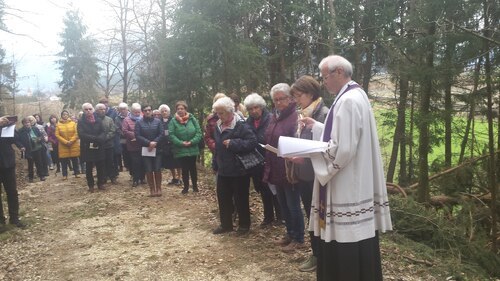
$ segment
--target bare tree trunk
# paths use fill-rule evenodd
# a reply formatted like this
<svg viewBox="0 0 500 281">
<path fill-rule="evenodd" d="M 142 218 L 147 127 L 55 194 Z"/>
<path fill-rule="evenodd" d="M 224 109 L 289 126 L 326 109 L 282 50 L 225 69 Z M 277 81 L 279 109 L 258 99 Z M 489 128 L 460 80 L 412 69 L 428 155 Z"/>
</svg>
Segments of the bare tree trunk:
<svg viewBox="0 0 500 281">
<path fill-rule="evenodd" d="M 444 99 L 444 112 L 445 134 L 444 142 L 445 146 L 445 167 L 451 167 L 452 163 L 452 118 L 453 110 L 451 90 L 453 82 L 452 71 L 452 59 L 454 46 L 450 41 L 446 45 L 444 60 L 444 63 L 447 69 L 444 71 L 446 71 L 444 79 L 445 94 Z"/>
<path fill-rule="evenodd" d="M 433 89 L 432 83 L 433 77 L 431 73 L 434 66 L 434 42 L 428 42 L 425 47 L 425 66 L 427 70 L 422 83 L 422 87 L 419 112 L 421 117 L 418 125 L 419 129 L 419 185 L 417 199 L 420 203 L 429 202 L 430 198 L 429 181 L 428 177 L 429 175 L 428 156 L 430 143 L 429 138 L 429 127 L 431 115 L 430 112 L 430 102 Z M 433 36 L 435 33 L 435 23 L 430 23 L 427 32 L 427 36 Z"/>
<path fill-rule="evenodd" d="M 399 87 L 399 100 L 397 108 L 398 115 L 397 116 L 397 121 L 395 130 L 394 135 L 392 151 L 387 174 L 387 182 L 393 182 L 394 175 L 398 157 L 398 151 L 402 143 L 404 143 L 406 127 L 405 125 L 406 121 L 406 109 L 408 93 L 408 80 L 405 74 L 400 74 Z M 403 170 L 400 169 L 400 175 L 406 175 L 406 168 Z M 400 178 L 400 184 L 405 181 Z M 400 161 L 405 161 L 402 157 Z M 402 146 L 402 151 L 404 148 Z"/>
<path fill-rule="evenodd" d="M 409 182 L 414 176 L 414 151 L 414 144 L 413 140 L 414 136 L 415 120 L 415 95 L 416 97 L 415 91 L 415 87 L 414 83 L 412 84 L 411 97 L 410 118 L 409 127 L 410 125 L 408 138 L 405 139 L 405 141 L 408 141 L 408 170 L 407 181 Z"/>
<path fill-rule="evenodd" d="M 480 70 L 482 61 L 482 58 L 479 59 L 475 66 L 474 73 L 473 90 L 470 97 L 469 102 L 470 107 L 468 116 L 465 130 L 463 139 L 461 143 L 461 147 L 458 164 L 464 162 L 465 152 L 467 146 L 469 135 L 471 131 L 471 127 L 472 127 L 475 115 L 475 110 L 476 98 L 478 87 Z M 471 151 L 475 150 L 472 143 L 471 147 Z"/>
<path fill-rule="evenodd" d="M 330 23 L 331 27 L 329 41 L 329 54 L 334 54 L 335 50 L 335 35 L 337 30 L 336 21 L 336 14 L 335 9 L 333 4 L 333 0 L 328 0 L 328 7 L 330 15 Z"/>
<path fill-rule="evenodd" d="M 361 65 L 361 60 L 363 44 L 362 39 L 362 34 L 360 25 L 361 21 L 360 10 L 359 5 L 360 7 L 360 0 L 355 0 L 353 4 L 354 8 L 354 17 L 353 21 L 354 29 L 354 44 L 353 49 L 354 47 L 353 66 L 353 72 L 352 77 L 354 81 L 362 82 L 361 81 L 362 70 Z"/>
<path fill-rule="evenodd" d="M 497 237 L 498 233 L 497 226 L 498 222 L 497 206 L 497 196 L 498 186 L 496 178 L 496 157 L 494 137 L 493 110 L 493 92 L 492 85 L 490 53 L 489 41 L 484 40 L 485 66 L 484 64 L 485 74 L 486 91 L 488 99 L 488 112 L 487 116 L 488 120 L 488 133 L 489 139 L 488 148 L 490 157 L 489 159 L 488 180 L 488 184 L 491 195 L 490 209 L 491 217 L 491 230 L 490 232 L 492 244 L 492 251 L 496 254 L 497 244 Z M 487 0 L 485 0 L 483 5 L 484 9 L 483 13 L 484 19 L 484 36 L 488 38 L 490 37 L 490 13 L 489 9 L 494 6 Z"/>
</svg>

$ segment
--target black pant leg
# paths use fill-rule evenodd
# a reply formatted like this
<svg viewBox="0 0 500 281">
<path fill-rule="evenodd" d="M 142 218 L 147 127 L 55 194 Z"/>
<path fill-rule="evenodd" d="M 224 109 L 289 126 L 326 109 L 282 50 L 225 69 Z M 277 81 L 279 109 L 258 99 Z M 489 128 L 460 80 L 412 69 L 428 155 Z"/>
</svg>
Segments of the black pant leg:
<svg viewBox="0 0 500 281">
<path fill-rule="evenodd" d="M 217 194 L 219 209 L 219 214 L 222 228 L 228 230 L 233 228 L 232 220 L 233 202 L 232 197 L 233 199 L 233 188 L 231 184 L 232 182 L 230 177 L 226 177 L 218 176 L 217 181 Z"/>
<path fill-rule="evenodd" d="M 73 169 L 74 175 L 76 175 L 80 174 L 80 170 L 79 159 L 76 157 L 72 157 L 71 159 L 70 157 L 73 167 L 74 167 Z"/>
<path fill-rule="evenodd" d="M 105 164 L 106 164 L 105 160 L 100 160 L 102 161 L 98 161 L 94 162 L 95 166 L 96 166 L 97 180 L 98 185 L 103 184 L 105 183 L 106 179 L 106 169 Z"/>
<path fill-rule="evenodd" d="M 15 171 L 15 167 L 10 168 L 0 168 L 0 181 L 3 186 L 7 196 L 7 200 L 9 216 L 9 220 L 12 224 L 19 220 L 19 202 L 17 188 L 16 178 Z M 2 208 L 0 220 L 5 219 L 3 213 L 3 209 L 0 202 L 0 208 Z"/>
<path fill-rule="evenodd" d="M 245 176 L 235 177 L 232 178 L 232 182 L 231 187 L 235 193 L 235 199 L 236 207 L 238 214 L 239 227 L 244 228 L 250 228 L 250 220 L 249 197 L 249 193 L 250 177 L 246 175 Z"/>
<path fill-rule="evenodd" d="M 36 151 L 32 151 L 32 156 L 37 172 L 37 176 L 40 177 L 46 176 L 46 174 L 44 171 L 42 157 L 42 150 L 40 149 Z"/>
<path fill-rule="evenodd" d="M 94 178 L 93 176 L 93 172 L 94 162 L 90 161 L 86 161 L 86 177 L 87 183 L 89 188 L 93 188 L 95 184 Z"/>
<path fill-rule="evenodd" d="M 105 154 L 105 175 L 107 178 L 112 179 L 116 178 L 118 174 L 117 167 L 115 164 L 114 157 L 114 151 L 112 147 L 111 148 L 107 148 L 104 150 Z"/>
<path fill-rule="evenodd" d="M 34 162 L 33 158 L 27 158 L 28 168 L 28 177 L 31 181 L 34 177 Z"/>
<path fill-rule="evenodd" d="M 188 160 L 189 170 L 191 178 L 191 183 L 192 181 L 193 188 L 197 187 L 197 172 L 196 161 L 197 157 L 195 156 L 190 156 Z"/>
</svg>

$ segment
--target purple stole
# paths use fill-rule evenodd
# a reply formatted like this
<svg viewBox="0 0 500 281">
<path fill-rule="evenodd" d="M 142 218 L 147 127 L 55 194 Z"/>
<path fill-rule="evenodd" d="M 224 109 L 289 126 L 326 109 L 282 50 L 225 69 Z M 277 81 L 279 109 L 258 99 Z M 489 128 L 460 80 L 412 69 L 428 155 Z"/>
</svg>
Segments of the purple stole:
<svg viewBox="0 0 500 281">
<path fill-rule="evenodd" d="M 338 97 L 332 106 L 328 115 L 325 125 L 322 142 L 326 142 L 330 141 L 330 137 L 333 125 L 333 121 L 334 115 L 333 111 L 337 101 L 346 93 L 352 89 L 361 88 L 358 84 L 355 83 L 350 85 L 341 93 L 340 93 Z M 322 229 L 325 229 L 326 223 L 326 215 L 327 197 L 326 199 L 327 190 L 326 186 L 320 185 L 319 194 L 319 218 L 320 216 L 319 224 Z"/>
</svg>

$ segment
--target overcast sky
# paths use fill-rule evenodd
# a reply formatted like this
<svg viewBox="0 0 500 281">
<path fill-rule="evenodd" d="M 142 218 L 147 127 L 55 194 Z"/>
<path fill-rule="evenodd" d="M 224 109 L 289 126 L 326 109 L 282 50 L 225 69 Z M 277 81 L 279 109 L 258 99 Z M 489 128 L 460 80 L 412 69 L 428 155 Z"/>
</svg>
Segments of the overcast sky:
<svg viewBox="0 0 500 281">
<path fill-rule="evenodd" d="M 30 88 L 32 92 L 38 88 L 44 92 L 58 89 L 57 83 L 60 79 L 60 72 L 54 62 L 58 59 L 55 55 L 62 50 L 59 36 L 63 29 L 63 19 L 67 10 L 73 6 L 79 9 L 84 22 L 89 28 L 89 33 L 97 33 L 108 26 L 109 9 L 99 0 L 78 0 L 74 1 L 64 0 L 4 0 L 7 7 L 4 22 L 8 29 L 17 35 L 10 34 L 0 31 L 0 43 L 7 53 L 6 61 L 14 61 L 17 70 L 20 94 L 25 94 Z"/>
</svg>

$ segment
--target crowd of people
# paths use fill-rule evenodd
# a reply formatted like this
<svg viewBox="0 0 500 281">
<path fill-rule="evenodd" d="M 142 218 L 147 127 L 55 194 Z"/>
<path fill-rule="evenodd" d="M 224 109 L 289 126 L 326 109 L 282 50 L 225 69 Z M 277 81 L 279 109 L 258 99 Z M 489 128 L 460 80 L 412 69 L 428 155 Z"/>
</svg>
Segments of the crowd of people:
<svg viewBox="0 0 500 281">
<path fill-rule="evenodd" d="M 18 215 L 17 192 L 15 186 L 12 144 L 16 144 L 23 152 L 28 164 L 28 181 L 33 182 L 36 175 L 42 182 L 49 174 L 48 169 L 56 169 L 67 180 L 69 168 L 77 178 L 81 172 L 85 174 L 89 191 L 104 190 L 107 183 L 116 184 L 118 173 L 128 169 L 134 187 L 147 182 L 152 197 L 162 196 L 162 168 L 170 170 L 172 178 L 169 184 L 183 185 L 182 194 L 189 193 L 190 181 L 193 193 L 199 191 L 196 160 L 200 153 L 200 144 L 206 144 L 212 154 L 212 168 L 215 178 L 220 224 L 212 231 L 215 235 L 232 232 L 237 214 L 236 235 L 245 235 L 250 231 L 251 219 L 249 201 L 250 181 L 261 197 L 263 208 L 263 219 L 259 227 L 284 224 L 284 236 L 275 242 L 286 253 L 306 251 L 305 234 L 307 228 L 312 250 L 309 258 L 298 268 L 302 271 L 315 271 L 319 280 L 382 280 L 378 238 L 378 231 L 384 232 L 392 228 L 373 113 L 365 92 L 351 79 L 352 65 L 341 56 L 328 56 L 319 65 L 324 88 L 336 98 L 331 108 L 326 107 L 320 94 L 322 85 L 312 76 L 302 76 L 291 85 L 280 83 L 273 86 L 269 92 L 273 106 L 269 109 L 264 97 L 256 93 L 248 95 L 241 106 L 238 96 L 218 93 L 214 96 L 211 114 L 207 117 L 203 130 L 198 121 L 188 110 L 186 101 L 177 101 L 172 115 L 169 106 L 163 104 L 157 109 L 145 105 L 120 103 L 116 109 L 109 106 L 106 98 L 95 105 L 85 103 L 79 116 L 72 116 L 64 109 L 59 118 L 53 114 L 45 125 L 39 113 L 22 119 L 22 126 L 14 138 L 0 139 L 11 148 L 0 146 L 0 163 L 1 179 L 8 196 L 10 222 L 23 227 Z M 324 152 L 302 157 L 282 158 L 272 151 L 264 149 L 264 145 L 277 147 L 281 136 L 328 142 L 328 147 Z M 2 117 L 0 126 L 7 126 L 7 119 Z M 94 183 L 94 167 L 98 181 Z M 0 223 L 6 223 L 3 214 Z"/>
</svg>

